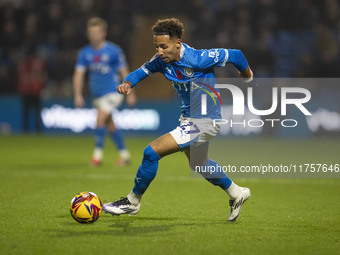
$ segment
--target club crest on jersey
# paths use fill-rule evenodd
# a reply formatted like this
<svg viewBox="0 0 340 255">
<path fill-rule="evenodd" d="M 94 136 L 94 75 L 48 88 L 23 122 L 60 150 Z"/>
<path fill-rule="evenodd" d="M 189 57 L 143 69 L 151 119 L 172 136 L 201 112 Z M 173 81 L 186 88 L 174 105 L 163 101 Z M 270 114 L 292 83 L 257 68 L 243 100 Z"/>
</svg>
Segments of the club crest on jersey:
<svg viewBox="0 0 340 255">
<path fill-rule="evenodd" d="M 193 69 L 187 67 L 185 68 L 184 69 L 184 73 L 187 77 L 191 78 L 189 77 L 193 77 L 194 73 Z"/>
<path fill-rule="evenodd" d="M 108 62 L 109 58 L 109 55 L 108 54 L 104 54 L 101 56 L 101 60 L 104 62 Z"/>
</svg>

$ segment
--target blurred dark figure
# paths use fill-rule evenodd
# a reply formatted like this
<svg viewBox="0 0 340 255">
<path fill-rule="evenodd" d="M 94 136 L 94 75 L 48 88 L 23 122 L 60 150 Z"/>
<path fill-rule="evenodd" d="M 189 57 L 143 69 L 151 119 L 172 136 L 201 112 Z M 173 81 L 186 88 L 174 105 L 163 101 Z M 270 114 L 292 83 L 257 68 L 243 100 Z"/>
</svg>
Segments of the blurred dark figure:
<svg viewBox="0 0 340 255">
<path fill-rule="evenodd" d="M 271 50 L 271 46 L 273 43 L 273 36 L 270 31 L 269 29 L 263 28 L 259 33 L 258 39 L 249 53 L 249 62 L 253 63 L 253 70 L 255 70 L 257 77 L 262 78 L 268 78 L 273 76 L 273 72 L 272 67 L 274 66 L 275 62 L 274 56 Z"/>
<path fill-rule="evenodd" d="M 35 132 L 41 132 L 41 119 L 40 115 L 41 109 L 41 105 L 40 94 L 45 86 L 46 80 L 46 68 L 44 60 L 41 59 L 36 56 L 34 51 L 30 50 L 29 54 L 23 60 L 18 63 L 17 75 L 18 83 L 18 91 L 22 98 L 23 108 L 23 128 L 25 132 L 29 132 L 29 120 L 31 115 L 31 111 L 33 111 L 35 120 Z"/>
<path fill-rule="evenodd" d="M 316 61 L 318 64 L 317 68 L 315 68 L 314 72 L 314 76 L 319 77 L 339 77 L 340 72 L 339 51 L 339 46 L 337 41 L 331 29 L 326 25 L 322 24 L 318 26 L 316 43 L 315 41 L 317 52 L 316 57 Z"/>
<path fill-rule="evenodd" d="M 10 72 L 11 71 L 9 66 L 7 63 L 0 60 L 0 94 L 4 94 L 13 92 L 13 77 Z"/>
</svg>

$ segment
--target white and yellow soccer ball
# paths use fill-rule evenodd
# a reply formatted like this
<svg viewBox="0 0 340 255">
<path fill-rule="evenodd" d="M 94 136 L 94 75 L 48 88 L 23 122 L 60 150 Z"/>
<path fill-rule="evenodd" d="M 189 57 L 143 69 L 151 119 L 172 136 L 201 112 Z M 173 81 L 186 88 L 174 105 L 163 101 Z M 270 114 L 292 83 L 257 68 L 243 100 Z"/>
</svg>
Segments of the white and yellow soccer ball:
<svg viewBox="0 0 340 255">
<path fill-rule="evenodd" d="M 77 222 L 82 223 L 92 223 L 96 221 L 100 217 L 102 210 L 102 204 L 98 196 L 94 193 L 85 191 L 86 192 L 81 192 L 76 195 L 71 201 L 70 208 L 70 212 L 72 216 Z"/>
</svg>

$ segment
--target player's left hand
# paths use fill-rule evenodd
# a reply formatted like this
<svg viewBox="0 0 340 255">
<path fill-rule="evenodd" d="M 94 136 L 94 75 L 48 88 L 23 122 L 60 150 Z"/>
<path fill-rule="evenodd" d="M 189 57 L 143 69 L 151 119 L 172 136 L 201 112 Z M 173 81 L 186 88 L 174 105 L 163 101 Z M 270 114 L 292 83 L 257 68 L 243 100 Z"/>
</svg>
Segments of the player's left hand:
<svg viewBox="0 0 340 255">
<path fill-rule="evenodd" d="M 132 90 L 131 85 L 131 83 L 127 82 L 125 82 L 123 83 L 118 86 L 117 85 L 117 89 L 118 93 L 125 95 L 129 95 L 130 94 Z"/>
</svg>

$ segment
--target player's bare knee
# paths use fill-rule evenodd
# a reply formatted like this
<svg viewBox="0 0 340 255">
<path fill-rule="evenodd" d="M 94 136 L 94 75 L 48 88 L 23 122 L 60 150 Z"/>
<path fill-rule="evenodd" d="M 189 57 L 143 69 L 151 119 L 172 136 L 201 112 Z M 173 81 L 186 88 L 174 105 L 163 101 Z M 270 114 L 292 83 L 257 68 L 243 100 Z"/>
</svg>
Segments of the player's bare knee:
<svg viewBox="0 0 340 255">
<path fill-rule="evenodd" d="M 104 118 L 102 118 L 98 117 L 96 123 L 97 123 L 97 127 L 100 127 L 105 126 L 106 122 Z"/>
<path fill-rule="evenodd" d="M 107 122 L 107 124 L 106 125 L 109 132 L 113 132 L 117 130 L 117 129 L 113 122 Z"/>
<path fill-rule="evenodd" d="M 144 149 L 143 158 L 144 159 L 145 159 L 149 161 L 153 161 L 161 159 L 160 158 L 159 154 L 149 145 Z"/>
</svg>

